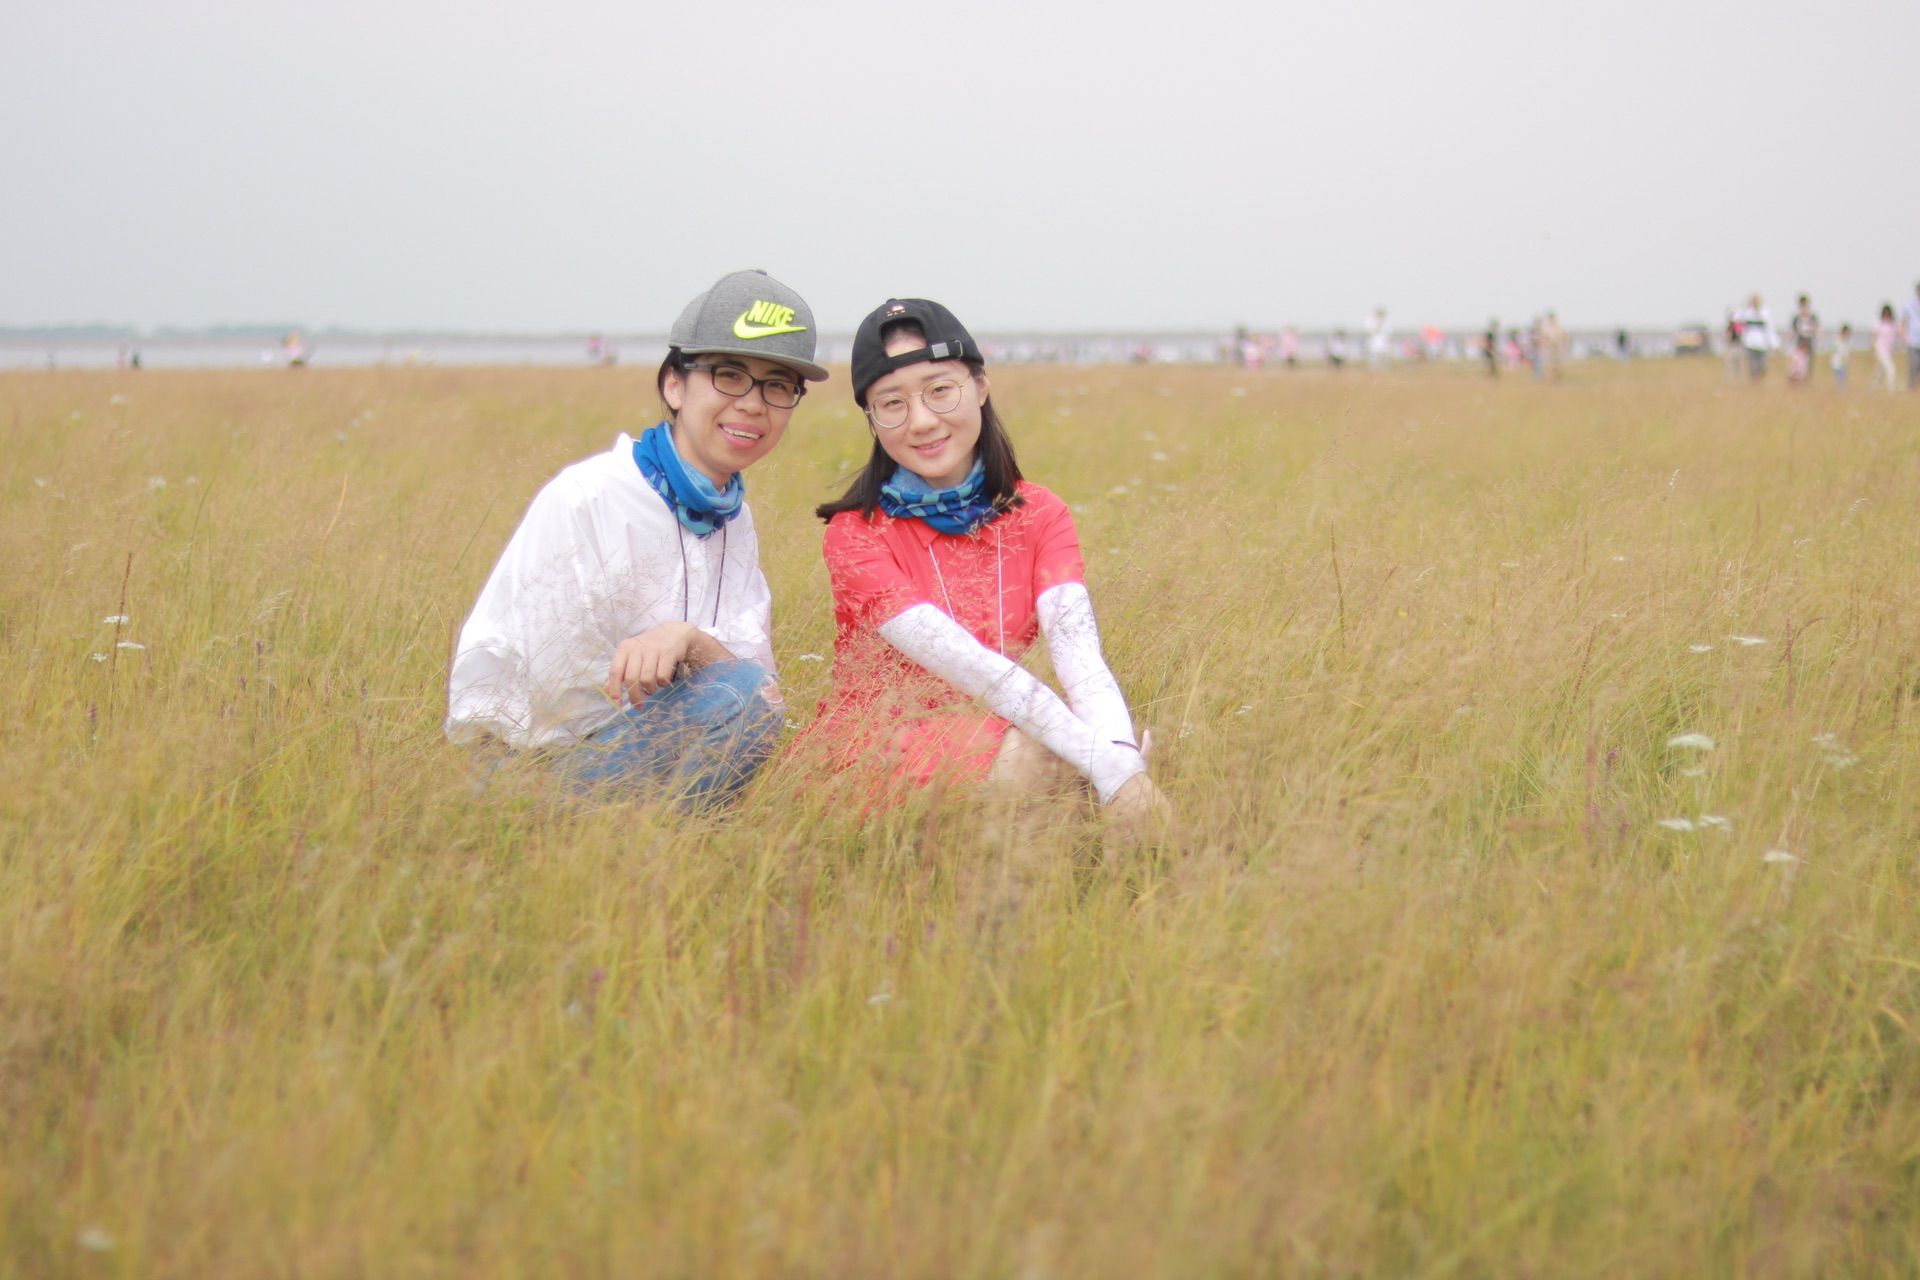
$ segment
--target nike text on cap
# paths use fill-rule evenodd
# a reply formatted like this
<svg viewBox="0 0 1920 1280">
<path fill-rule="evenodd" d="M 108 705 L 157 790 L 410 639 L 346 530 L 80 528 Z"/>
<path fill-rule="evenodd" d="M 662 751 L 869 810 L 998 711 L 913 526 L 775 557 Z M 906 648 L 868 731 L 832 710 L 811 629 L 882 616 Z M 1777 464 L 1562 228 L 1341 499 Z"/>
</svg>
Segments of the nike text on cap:
<svg viewBox="0 0 1920 1280">
<path fill-rule="evenodd" d="M 826 380 L 829 372 L 814 361 L 816 346 L 815 324 L 809 307 L 799 295 L 761 270 L 745 270 L 730 273 L 687 305 L 669 332 L 669 344 L 686 354 L 731 354 L 758 357 L 788 365 L 812 382 Z"/>
<path fill-rule="evenodd" d="M 893 370 L 916 362 L 960 359 L 974 366 L 984 366 L 984 357 L 966 329 L 944 305 L 924 299 L 895 299 L 883 303 L 863 319 L 854 338 L 851 362 L 856 402 L 864 408 L 867 388 Z M 917 323 L 926 336 L 928 347 L 889 357 L 885 352 L 884 331 L 888 326 L 902 322 Z"/>
</svg>

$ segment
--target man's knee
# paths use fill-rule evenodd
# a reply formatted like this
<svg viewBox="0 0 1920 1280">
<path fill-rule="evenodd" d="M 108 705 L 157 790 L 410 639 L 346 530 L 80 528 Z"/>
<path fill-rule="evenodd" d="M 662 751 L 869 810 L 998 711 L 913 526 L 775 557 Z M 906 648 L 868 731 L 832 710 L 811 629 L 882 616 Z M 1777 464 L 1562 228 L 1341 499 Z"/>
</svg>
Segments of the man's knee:
<svg viewBox="0 0 1920 1280">
<path fill-rule="evenodd" d="M 732 799 L 773 755 L 784 721 L 773 695 L 775 687 L 769 673 L 755 662 L 737 660 L 713 664 L 693 674 L 695 705 L 689 709 L 689 721 L 701 742 L 681 760 L 682 805 L 692 811 Z"/>
<path fill-rule="evenodd" d="M 760 731 L 769 723 L 777 730 L 781 722 L 774 684 L 769 673 L 756 662 L 736 659 L 708 665 L 687 678 L 690 716 L 711 725 L 736 723 Z"/>
</svg>

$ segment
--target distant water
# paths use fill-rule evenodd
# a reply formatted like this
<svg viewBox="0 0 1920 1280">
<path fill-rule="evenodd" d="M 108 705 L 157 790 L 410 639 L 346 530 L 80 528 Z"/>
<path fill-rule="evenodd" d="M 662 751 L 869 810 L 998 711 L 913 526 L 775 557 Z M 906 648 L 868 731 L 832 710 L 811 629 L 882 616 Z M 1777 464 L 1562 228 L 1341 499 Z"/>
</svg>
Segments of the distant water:
<svg viewBox="0 0 1920 1280">
<path fill-rule="evenodd" d="M 234 369 L 278 367 L 286 363 L 278 342 L 257 337 L 168 335 L 131 339 L 80 337 L 30 338 L 0 333 L 0 370 L 113 369 L 128 364 L 136 354 L 143 369 Z M 306 342 L 310 367 L 361 368 L 387 366 L 499 366 L 576 367 L 592 364 L 586 335 L 319 335 Z M 1219 363 L 1231 360 L 1231 339 L 1226 333 L 1004 334 L 982 339 L 990 360 L 1090 365 L 1134 362 Z M 619 364 L 654 368 L 666 353 L 665 335 L 608 335 L 602 347 Z M 1667 355 L 1673 352 L 1673 333 L 1641 329 L 1632 334 L 1636 355 Z M 1441 341 L 1440 358 L 1475 359 L 1471 345 L 1478 333 L 1450 330 Z M 1611 353 L 1612 333 L 1570 334 L 1572 355 Z M 1311 364 L 1324 359 L 1328 331 L 1301 331 L 1300 359 Z M 851 336 L 825 336 L 822 362 L 847 363 L 850 354 Z M 1364 359 L 1363 341 L 1349 330 L 1350 358 Z M 1414 335 L 1396 333 L 1396 347 Z"/>
</svg>

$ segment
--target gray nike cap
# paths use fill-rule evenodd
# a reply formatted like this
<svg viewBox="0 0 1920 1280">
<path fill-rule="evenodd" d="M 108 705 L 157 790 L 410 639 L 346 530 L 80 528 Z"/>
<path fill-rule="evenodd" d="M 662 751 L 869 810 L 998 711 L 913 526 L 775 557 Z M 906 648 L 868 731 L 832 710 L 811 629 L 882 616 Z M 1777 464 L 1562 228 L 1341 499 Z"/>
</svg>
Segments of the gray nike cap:
<svg viewBox="0 0 1920 1280">
<path fill-rule="evenodd" d="M 761 270 L 733 271 L 687 305 L 669 332 L 669 344 L 687 354 L 728 354 L 757 357 L 789 365 L 810 381 L 827 380 L 829 371 L 815 362 L 816 334 L 811 310 L 799 295 Z"/>
</svg>

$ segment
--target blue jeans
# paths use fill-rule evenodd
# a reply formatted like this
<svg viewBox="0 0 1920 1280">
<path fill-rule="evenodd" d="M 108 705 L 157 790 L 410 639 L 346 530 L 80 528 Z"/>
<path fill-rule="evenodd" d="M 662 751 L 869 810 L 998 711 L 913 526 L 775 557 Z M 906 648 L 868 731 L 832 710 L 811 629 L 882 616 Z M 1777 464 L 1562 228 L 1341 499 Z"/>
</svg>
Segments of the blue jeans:
<svg viewBox="0 0 1920 1280">
<path fill-rule="evenodd" d="M 562 755 L 564 775 L 578 784 L 636 783 L 660 785 L 688 811 L 695 811 L 732 799 L 773 753 L 783 723 L 780 713 L 760 693 L 771 681 L 765 669 L 753 661 L 733 660 L 708 665 L 648 697 Z"/>
</svg>

